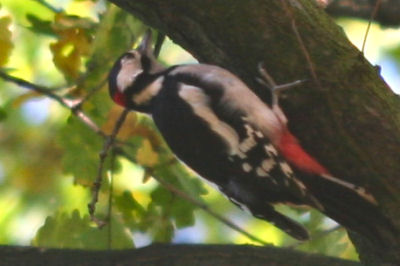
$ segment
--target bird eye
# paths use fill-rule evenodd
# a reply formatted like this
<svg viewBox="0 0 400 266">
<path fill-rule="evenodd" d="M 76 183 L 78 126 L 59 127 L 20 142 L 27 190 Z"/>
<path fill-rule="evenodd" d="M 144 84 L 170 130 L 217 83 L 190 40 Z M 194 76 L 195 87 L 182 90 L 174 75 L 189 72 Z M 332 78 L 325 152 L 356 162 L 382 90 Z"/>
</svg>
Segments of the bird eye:
<svg viewBox="0 0 400 266">
<path fill-rule="evenodd" d="M 126 53 L 124 57 L 127 59 L 134 59 L 135 58 L 135 54 L 131 53 Z"/>
</svg>

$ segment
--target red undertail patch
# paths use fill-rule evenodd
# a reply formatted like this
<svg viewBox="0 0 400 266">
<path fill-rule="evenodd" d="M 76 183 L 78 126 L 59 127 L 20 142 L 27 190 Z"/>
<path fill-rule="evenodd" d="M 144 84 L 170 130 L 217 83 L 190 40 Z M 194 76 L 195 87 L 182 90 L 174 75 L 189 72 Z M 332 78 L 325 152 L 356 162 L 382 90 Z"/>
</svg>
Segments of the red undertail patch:
<svg viewBox="0 0 400 266">
<path fill-rule="evenodd" d="M 287 130 L 282 136 L 280 141 L 279 146 L 280 151 L 286 160 L 292 164 L 300 170 L 310 173 L 322 175 L 320 174 L 329 174 L 329 172 L 301 147 L 297 139 Z"/>
</svg>

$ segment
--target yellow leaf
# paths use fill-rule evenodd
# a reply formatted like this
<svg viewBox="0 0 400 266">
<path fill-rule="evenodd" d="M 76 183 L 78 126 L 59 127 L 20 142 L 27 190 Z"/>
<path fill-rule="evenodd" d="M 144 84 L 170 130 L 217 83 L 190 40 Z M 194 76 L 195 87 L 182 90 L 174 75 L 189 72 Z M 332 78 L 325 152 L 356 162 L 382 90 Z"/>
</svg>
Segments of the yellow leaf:
<svg viewBox="0 0 400 266">
<path fill-rule="evenodd" d="M 149 140 L 152 146 L 152 147 L 156 148 L 160 147 L 163 143 L 162 139 L 161 139 L 159 134 L 153 129 L 151 128 L 147 125 L 139 123 L 137 123 L 136 127 L 135 125 L 134 134 L 137 136 L 141 136 Z"/>
<path fill-rule="evenodd" d="M 44 96 L 41 93 L 33 91 L 31 91 L 20 95 L 13 100 L 12 103 L 12 107 L 14 108 L 18 108 L 29 100 L 39 98 Z"/>
<path fill-rule="evenodd" d="M 138 163 L 139 164 L 146 167 L 152 167 L 156 165 L 158 163 L 159 157 L 157 153 L 153 151 L 150 141 L 146 139 L 144 139 L 142 145 L 138 150 L 136 155 L 136 159 Z"/>
<path fill-rule="evenodd" d="M 0 18 L 0 67 L 5 65 L 7 62 L 12 50 L 13 46 L 12 39 L 11 41 L 12 34 L 10 30 L 9 31 L 9 26 L 11 23 L 11 18 L 9 17 L 4 17 Z"/>
<path fill-rule="evenodd" d="M 135 112 L 130 112 L 127 117 L 124 123 L 120 129 L 117 136 L 117 139 L 122 140 L 127 140 L 131 137 L 136 135 L 135 133 L 137 121 L 137 116 Z M 102 131 L 107 134 L 110 135 L 114 129 L 116 121 L 117 121 L 123 111 L 123 110 L 120 106 L 114 105 L 110 111 L 107 118 L 106 122 L 101 126 Z"/>
<path fill-rule="evenodd" d="M 53 61 L 56 66 L 67 78 L 71 78 L 76 79 L 79 75 L 82 65 L 82 57 L 90 55 L 91 49 L 91 38 L 87 33 L 86 29 L 78 27 L 72 25 L 72 28 L 62 28 L 54 27 L 54 31 L 59 35 L 59 40 L 56 42 L 50 44 L 50 48 L 53 54 Z M 58 13 L 55 18 L 55 24 L 56 24 L 63 20 L 66 14 Z"/>
</svg>

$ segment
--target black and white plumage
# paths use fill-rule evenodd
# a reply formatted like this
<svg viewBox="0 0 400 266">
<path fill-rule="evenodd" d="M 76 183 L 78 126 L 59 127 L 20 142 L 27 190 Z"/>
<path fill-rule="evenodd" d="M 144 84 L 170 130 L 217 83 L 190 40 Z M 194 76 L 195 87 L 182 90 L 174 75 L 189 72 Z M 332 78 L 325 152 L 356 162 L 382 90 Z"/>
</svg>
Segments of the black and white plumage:
<svg viewBox="0 0 400 266">
<path fill-rule="evenodd" d="M 356 230 L 360 227 L 363 234 L 371 233 L 373 227 L 367 224 L 360 226 L 364 221 L 363 212 L 375 210 L 376 200 L 362 188 L 331 176 L 327 170 L 303 150 L 295 138 L 288 130 L 286 118 L 276 101 L 271 108 L 263 102 L 238 78 L 228 71 L 216 66 L 203 64 L 181 65 L 164 68 L 155 60 L 151 46 L 151 34 L 148 33 L 137 50 L 128 51 L 117 60 L 109 75 L 109 88 L 111 96 L 116 103 L 133 110 L 150 114 L 166 142 L 177 156 L 201 176 L 215 184 L 233 202 L 244 209 L 248 209 L 254 216 L 268 221 L 295 238 L 302 240 L 308 239 L 308 232 L 303 226 L 276 211 L 272 205 L 279 203 L 304 204 L 316 208 L 350 229 Z M 347 206 L 340 197 L 344 195 L 349 202 Z M 361 208 L 359 214 L 350 208 Z"/>
</svg>

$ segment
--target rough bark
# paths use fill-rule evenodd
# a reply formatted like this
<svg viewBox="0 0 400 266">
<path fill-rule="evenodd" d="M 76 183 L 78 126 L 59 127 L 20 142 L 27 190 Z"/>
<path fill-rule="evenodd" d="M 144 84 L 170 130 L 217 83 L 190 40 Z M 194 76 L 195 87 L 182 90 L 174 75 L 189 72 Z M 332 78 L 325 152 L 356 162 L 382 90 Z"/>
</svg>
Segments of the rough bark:
<svg viewBox="0 0 400 266">
<path fill-rule="evenodd" d="M 266 67 L 279 84 L 299 79 L 309 78 L 307 85 L 291 91 L 281 103 L 290 121 L 289 126 L 307 150 L 328 168 L 332 174 L 350 182 L 364 186 L 374 195 L 383 211 L 398 229 L 400 226 L 400 100 L 383 81 L 378 72 L 349 41 L 343 32 L 325 12 L 311 1 L 305 0 L 292 1 L 286 0 L 222 0 L 218 1 L 208 0 L 110 0 L 114 3 L 141 19 L 146 23 L 168 35 L 174 41 L 193 54 L 199 61 L 219 65 L 230 70 L 242 78 L 263 99 L 268 100 L 264 89 L 255 82 L 258 62 L 264 62 Z M 387 241 L 388 247 L 370 245 L 359 239 L 354 239 L 362 261 L 370 265 L 375 265 L 385 262 L 400 266 L 399 238 L 392 235 L 387 228 L 381 228 L 380 237 Z M 313 78 L 310 65 L 307 61 L 303 47 L 307 48 L 317 79 Z M 296 27 L 301 37 L 304 47 L 296 36 L 291 17 L 295 20 Z M 369 214 L 365 213 L 366 220 Z"/>
<path fill-rule="evenodd" d="M 374 9 L 377 1 L 365 0 L 330 0 L 328 5 L 326 11 L 330 14 L 337 17 L 347 17 L 360 18 L 366 20 L 370 19 Z M 381 3 L 374 19 L 375 22 L 377 22 L 383 26 L 392 27 L 398 27 L 400 24 L 400 0 L 385 0 L 380 2 Z"/>
<path fill-rule="evenodd" d="M 240 266 L 260 265 L 269 266 L 306 265 L 343 266 L 356 266 L 361 264 L 359 263 L 319 255 L 309 254 L 279 248 L 229 245 L 167 245 L 158 244 L 147 247 L 134 250 L 106 251 L 95 251 L 55 249 L 41 249 L 29 247 L 0 247 L 1 266 L 39 266 L 46 265 L 69 266 L 139 266 L 185 266 L 189 265 Z"/>
</svg>

